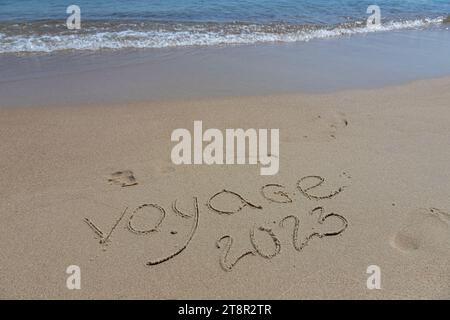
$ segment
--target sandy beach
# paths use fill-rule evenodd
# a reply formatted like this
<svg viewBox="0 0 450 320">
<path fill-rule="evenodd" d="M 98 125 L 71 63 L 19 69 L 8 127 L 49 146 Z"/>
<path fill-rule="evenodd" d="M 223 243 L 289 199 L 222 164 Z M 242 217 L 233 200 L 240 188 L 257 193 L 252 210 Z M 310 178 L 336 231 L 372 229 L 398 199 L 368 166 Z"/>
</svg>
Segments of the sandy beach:
<svg viewBox="0 0 450 320">
<path fill-rule="evenodd" d="M 450 299 L 450 132 L 448 128 L 450 92 L 450 78 L 443 77 L 374 89 L 342 90 L 331 93 L 300 93 L 131 103 L 11 108 L 0 108 L 0 195 L 0 244 L 0 298 L 53 298 L 238 299 L 409 299 Z M 206 128 L 280 128 L 279 174 L 262 177 L 255 165 L 174 165 L 171 161 L 171 132 L 178 127 L 192 129 L 195 120 L 201 120 Z M 75 264 L 81 269 L 81 290 L 68 290 L 66 268 Z M 367 268 L 372 265 L 380 266 L 382 290 L 369 290 Z"/>
<path fill-rule="evenodd" d="M 450 299 L 450 3 L 446 1 L 360 0 L 206 1 L 78 0 L 69 6 L 65 1 L 0 1 L 0 300 L 156 299 L 143 307 L 152 315 L 161 312 L 169 316 L 247 316 L 253 303 L 234 300 L 257 300 L 260 317 L 303 311 L 306 304 L 274 300 L 348 299 L 387 300 L 396 299 Z M 137 309 L 116 305 L 124 312 Z"/>
</svg>

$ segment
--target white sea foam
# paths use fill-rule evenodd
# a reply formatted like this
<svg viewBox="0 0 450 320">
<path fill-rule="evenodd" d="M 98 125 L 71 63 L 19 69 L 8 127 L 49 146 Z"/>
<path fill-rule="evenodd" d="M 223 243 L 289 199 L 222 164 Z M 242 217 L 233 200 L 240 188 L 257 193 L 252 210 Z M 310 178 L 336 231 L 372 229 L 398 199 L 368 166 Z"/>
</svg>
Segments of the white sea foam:
<svg viewBox="0 0 450 320">
<path fill-rule="evenodd" d="M 45 33 L 33 34 L 8 34 L 0 33 L 0 53 L 50 52 L 66 50 L 89 50 L 135 48 L 158 48 L 188 46 L 208 46 L 242 44 L 268 43 L 279 42 L 296 42 L 376 32 L 381 32 L 404 29 L 414 29 L 441 24 L 444 20 L 441 18 L 404 21 L 391 21 L 378 26 L 370 27 L 365 27 L 363 23 L 358 26 L 346 27 L 342 26 L 331 28 L 294 28 L 281 25 L 268 27 L 259 25 L 234 25 L 230 27 L 190 26 L 174 27 L 170 29 L 158 28 L 151 30 L 133 30 L 109 31 L 104 28 L 90 28 L 84 33 L 62 33 L 50 34 Z"/>
</svg>

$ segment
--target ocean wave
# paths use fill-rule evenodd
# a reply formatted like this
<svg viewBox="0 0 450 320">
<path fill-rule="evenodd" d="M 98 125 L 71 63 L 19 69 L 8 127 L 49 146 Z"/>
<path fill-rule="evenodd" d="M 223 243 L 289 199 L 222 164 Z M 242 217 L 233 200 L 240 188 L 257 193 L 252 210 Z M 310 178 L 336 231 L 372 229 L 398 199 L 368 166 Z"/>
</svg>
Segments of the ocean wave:
<svg viewBox="0 0 450 320">
<path fill-rule="evenodd" d="M 376 32 L 382 32 L 405 29 L 415 29 L 442 24 L 444 17 L 400 21 L 389 21 L 377 26 L 368 27 L 361 21 L 330 27 L 310 25 L 272 24 L 265 25 L 236 23 L 224 24 L 167 24 L 159 23 L 155 24 L 137 23 L 88 23 L 79 31 L 66 30 L 61 23 L 42 22 L 38 25 L 34 24 L 23 25 L 17 24 L 0 27 L 0 53 L 47 53 L 68 50 L 92 50 L 138 48 L 159 48 L 193 46 L 209 46 L 247 44 L 285 42 L 298 42 Z"/>
</svg>

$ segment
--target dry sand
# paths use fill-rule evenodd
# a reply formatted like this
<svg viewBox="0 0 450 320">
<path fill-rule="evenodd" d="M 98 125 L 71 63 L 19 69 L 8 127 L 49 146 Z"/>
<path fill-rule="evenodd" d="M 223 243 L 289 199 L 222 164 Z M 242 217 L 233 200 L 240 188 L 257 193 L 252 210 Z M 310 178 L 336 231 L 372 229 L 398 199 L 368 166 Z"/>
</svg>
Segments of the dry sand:
<svg viewBox="0 0 450 320">
<path fill-rule="evenodd" d="M 0 109 L 0 219 L 0 298 L 147 298 L 154 299 L 203 298 L 264 298 L 276 299 L 345 298 L 379 299 L 386 298 L 450 298 L 450 78 L 443 78 L 375 90 L 349 91 L 323 95 L 283 95 L 120 105 Z M 202 120 L 205 128 L 280 128 L 280 172 L 274 176 L 260 176 L 258 166 L 174 166 L 170 159 L 172 129 L 192 128 L 194 120 Z M 208 199 L 223 189 L 234 191 L 262 209 L 246 206 L 234 214 L 219 214 L 206 206 Z M 81 269 L 81 290 L 67 290 L 66 285 L 66 267 L 77 264 Z M 367 270 L 371 264 L 381 267 L 381 290 L 367 290 Z M 241 203 L 234 194 L 222 194 L 216 200 L 215 207 L 237 208 Z M 301 177 L 322 176 L 326 182 L 315 188 L 307 189 L 319 182 L 318 178 L 307 178 L 299 182 L 305 193 L 296 188 Z M 108 239 L 104 244 L 84 218 L 94 223 Z M 185 250 L 165 262 L 150 266 L 145 263 L 162 260 L 183 248 L 190 238 Z M 274 193 L 281 188 L 267 187 L 264 198 L 260 189 L 267 184 L 283 184 L 285 193 Z M 336 213 L 318 224 L 319 206 L 324 214 Z M 293 238 L 295 217 L 299 223 L 298 236 Z M 172 209 L 174 199 L 183 216 Z M 199 201 L 197 217 L 193 197 Z M 253 242 L 262 254 L 254 254 Z M 154 229 L 158 231 L 143 233 L 137 231 Z"/>
</svg>

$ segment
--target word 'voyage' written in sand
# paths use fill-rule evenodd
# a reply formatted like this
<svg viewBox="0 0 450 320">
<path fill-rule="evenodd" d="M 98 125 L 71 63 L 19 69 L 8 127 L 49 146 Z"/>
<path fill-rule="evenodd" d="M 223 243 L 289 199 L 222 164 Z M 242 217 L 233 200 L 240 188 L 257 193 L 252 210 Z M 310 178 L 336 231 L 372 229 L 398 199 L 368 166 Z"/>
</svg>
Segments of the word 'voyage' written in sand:
<svg viewBox="0 0 450 320">
<path fill-rule="evenodd" d="M 194 121 L 193 139 L 190 131 L 186 129 L 176 129 L 172 132 L 171 139 L 172 142 L 178 142 L 173 148 L 171 154 L 172 162 L 177 165 L 184 164 L 205 164 L 209 165 L 216 164 L 222 165 L 243 164 L 261 164 L 260 175 L 273 175 L 279 172 L 279 129 L 248 129 L 244 131 L 243 129 L 225 129 L 225 158 L 224 155 L 224 136 L 220 130 L 211 128 L 203 132 L 202 121 Z M 248 160 L 246 156 L 246 142 L 248 142 Z M 270 133 L 270 152 L 269 150 L 268 130 Z M 203 142 L 210 142 L 203 148 Z M 192 149 L 193 151 L 193 160 L 192 157 Z"/>
<path fill-rule="evenodd" d="M 216 238 L 215 246 L 219 250 L 218 257 L 221 268 L 225 271 L 230 271 L 244 258 L 257 258 L 269 260 L 275 257 L 281 253 L 281 243 L 279 236 L 283 234 L 289 235 L 292 247 L 300 253 L 313 240 L 337 236 L 346 230 L 349 221 L 343 216 L 333 212 L 327 212 L 323 206 L 317 205 L 321 200 L 330 199 L 341 193 L 345 187 L 340 187 L 331 191 L 323 186 L 325 179 L 320 176 L 306 176 L 298 180 L 296 188 L 303 199 L 315 202 L 314 209 L 302 212 L 296 208 L 295 192 L 289 192 L 284 185 L 275 183 L 263 185 L 260 189 L 261 199 L 249 200 L 239 193 L 231 190 L 224 189 L 210 196 L 205 204 L 208 210 L 216 214 L 235 219 L 239 217 L 237 213 L 247 209 L 262 215 L 271 221 L 253 225 L 248 230 L 248 243 L 241 243 L 236 246 L 236 242 L 231 234 L 225 234 Z M 109 243 L 118 225 L 124 222 L 130 235 L 151 236 L 156 234 L 164 223 L 168 214 L 174 214 L 176 218 L 186 221 L 190 221 L 190 230 L 183 243 L 173 250 L 173 247 L 161 248 L 168 253 L 161 257 L 147 260 L 146 266 L 156 266 L 177 257 L 189 246 L 198 230 L 200 214 L 198 197 L 193 196 L 192 210 L 181 211 L 175 198 L 169 211 L 156 203 L 141 204 L 130 213 L 126 208 L 121 214 L 109 232 L 105 233 L 88 218 L 83 219 L 100 239 L 101 246 Z M 293 212 L 281 218 L 272 218 L 268 215 L 275 213 L 273 206 L 287 206 Z M 142 217 L 149 214 L 156 215 L 156 219 L 151 227 L 142 225 L 136 217 Z M 244 247 L 248 249 L 235 249 Z"/>
</svg>

